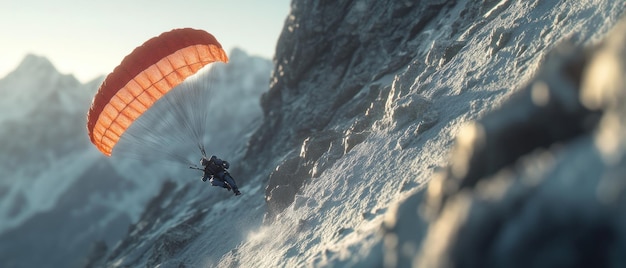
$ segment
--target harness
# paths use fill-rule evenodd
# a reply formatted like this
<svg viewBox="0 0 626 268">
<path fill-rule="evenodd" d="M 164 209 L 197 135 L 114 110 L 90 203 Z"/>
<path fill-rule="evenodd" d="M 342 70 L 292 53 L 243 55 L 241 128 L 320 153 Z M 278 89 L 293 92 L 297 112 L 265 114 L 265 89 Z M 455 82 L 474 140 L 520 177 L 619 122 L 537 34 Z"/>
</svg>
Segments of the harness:
<svg viewBox="0 0 626 268">
<path fill-rule="evenodd" d="M 210 160 L 208 164 L 206 166 L 204 170 L 208 173 L 212 175 L 215 175 L 224 170 L 221 166 L 217 165 L 214 161 Z"/>
</svg>

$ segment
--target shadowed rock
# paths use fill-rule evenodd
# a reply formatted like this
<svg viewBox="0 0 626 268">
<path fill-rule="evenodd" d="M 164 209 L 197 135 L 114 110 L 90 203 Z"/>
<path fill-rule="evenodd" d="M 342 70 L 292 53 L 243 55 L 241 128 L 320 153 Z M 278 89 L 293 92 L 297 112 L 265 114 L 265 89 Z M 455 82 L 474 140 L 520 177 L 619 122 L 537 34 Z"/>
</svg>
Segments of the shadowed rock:
<svg viewBox="0 0 626 268">
<path fill-rule="evenodd" d="M 561 46 L 546 59 L 541 69 L 533 80 L 500 108 L 486 115 L 459 134 L 449 168 L 432 179 L 426 191 L 419 191 L 400 204 L 385 221 L 384 265 L 390 267 L 619 267 L 626 265 L 626 259 L 622 253 L 626 242 L 625 216 L 626 208 L 626 163 L 625 152 L 626 136 L 624 119 L 626 88 L 626 20 L 623 20 L 600 45 L 583 49 L 570 46 Z"/>
</svg>

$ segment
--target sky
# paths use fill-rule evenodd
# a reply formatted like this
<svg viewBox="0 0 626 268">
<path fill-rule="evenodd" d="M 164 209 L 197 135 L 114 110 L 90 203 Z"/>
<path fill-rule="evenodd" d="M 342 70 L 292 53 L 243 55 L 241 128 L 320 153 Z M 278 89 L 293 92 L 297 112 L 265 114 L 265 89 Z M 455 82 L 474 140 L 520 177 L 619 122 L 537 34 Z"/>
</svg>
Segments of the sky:
<svg viewBox="0 0 626 268">
<path fill-rule="evenodd" d="M 53 1 L 41 0 L 0 0 L 0 79 L 16 68 L 26 54 L 34 54 L 48 58 L 62 74 L 72 74 L 82 82 L 87 82 L 99 76 L 109 74 L 127 54 L 147 40 L 171 29 L 189 27 L 204 30 L 213 34 L 228 52 L 237 46 L 249 54 L 271 59 L 274 54 L 277 40 L 290 10 L 290 0 L 107 0 L 101 1 L 57 0 Z"/>
</svg>

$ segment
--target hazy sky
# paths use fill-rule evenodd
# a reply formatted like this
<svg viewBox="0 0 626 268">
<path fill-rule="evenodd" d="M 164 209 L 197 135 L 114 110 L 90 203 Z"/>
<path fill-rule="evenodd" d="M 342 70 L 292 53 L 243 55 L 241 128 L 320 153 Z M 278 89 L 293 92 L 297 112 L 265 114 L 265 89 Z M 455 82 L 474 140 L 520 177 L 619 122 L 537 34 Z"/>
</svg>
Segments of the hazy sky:
<svg viewBox="0 0 626 268">
<path fill-rule="evenodd" d="M 100 0 L 89 1 L 85 0 L 0 0 L 0 79 L 15 68 L 26 54 L 30 53 L 47 57 L 62 73 L 73 74 L 84 83 L 100 75 L 105 75 L 112 71 L 128 53 L 148 39 L 175 28 L 189 27 L 202 29 L 213 34 L 228 52 L 234 47 L 239 47 L 251 54 L 271 58 L 275 51 L 275 45 L 285 20 L 290 10 L 290 0 Z"/>
</svg>

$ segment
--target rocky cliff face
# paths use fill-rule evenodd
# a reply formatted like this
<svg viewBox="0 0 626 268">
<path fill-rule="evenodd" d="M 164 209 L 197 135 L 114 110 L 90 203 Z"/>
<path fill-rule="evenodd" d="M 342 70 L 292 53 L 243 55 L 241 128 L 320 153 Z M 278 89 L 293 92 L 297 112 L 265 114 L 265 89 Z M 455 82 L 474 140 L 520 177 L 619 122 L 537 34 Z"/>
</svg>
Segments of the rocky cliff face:
<svg viewBox="0 0 626 268">
<path fill-rule="evenodd" d="M 424 27 L 448 5 L 443 1 L 436 3 L 415 4 L 411 2 L 361 2 L 343 1 L 339 3 L 305 2 L 295 1 L 292 5 L 292 10 L 278 44 L 274 73 L 269 92 L 262 97 L 262 105 L 267 118 L 264 125 L 254 138 L 269 142 L 260 142 L 260 146 L 252 146 L 250 150 L 253 154 L 278 141 L 283 141 L 287 144 L 299 144 L 313 133 L 332 127 L 332 123 L 347 121 L 342 119 L 347 116 L 338 112 L 342 107 L 353 106 L 355 97 L 369 84 L 407 65 L 420 52 L 414 48 Z M 288 148 L 273 148 L 279 153 L 285 153 Z M 378 96 L 366 96 L 371 98 L 360 102 L 367 102 Z M 369 107 L 358 107 L 363 112 Z"/>
<path fill-rule="evenodd" d="M 251 139 L 246 162 L 255 168 L 275 165 L 275 171 L 269 175 L 266 191 L 270 217 L 293 202 L 295 193 L 308 181 L 315 178 L 357 144 L 365 140 L 374 127 L 388 132 L 405 131 L 398 141 L 399 148 L 407 147 L 413 138 L 440 121 L 441 113 L 450 114 L 431 105 L 436 99 L 433 94 L 446 94 L 441 90 L 431 94 L 427 89 L 437 83 L 435 73 L 442 79 L 457 79 L 454 84 L 444 85 L 457 94 L 475 88 L 493 86 L 494 80 L 514 80 L 510 85 L 521 87 L 526 77 L 536 71 L 532 69 L 555 44 L 565 38 L 570 38 L 577 46 L 589 41 L 591 32 L 576 31 L 576 26 L 566 24 L 583 15 L 569 9 L 567 5 L 545 4 L 535 2 L 516 5 L 509 1 L 395 1 L 390 3 L 375 1 L 305 2 L 294 1 L 291 14 L 287 20 L 277 48 L 274 73 L 269 91 L 261 100 L 266 120 Z M 590 27 L 608 28 L 600 18 L 586 22 L 582 17 L 579 23 L 589 23 Z M 445 67 L 459 53 L 463 53 L 455 61 L 463 67 Z M 526 18 L 513 16 L 514 10 L 529 14 Z M 558 25 L 553 28 L 540 21 L 551 20 Z M 493 68 L 482 68 L 477 64 L 493 64 Z M 517 26 L 533 23 L 536 29 Z M 479 61 L 470 57 L 486 57 L 488 61 Z M 464 72 L 464 76 L 445 72 Z"/>
<path fill-rule="evenodd" d="M 393 73 L 406 66 L 429 45 L 419 42 L 425 38 L 431 40 L 434 33 L 432 29 L 425 30 L 427 24 L 434 28 L 451 27 L 446 23 L 457 24 L 468 18 L 462 17 L 457 20 L 434 20 L 455 6 L 453 2 L 433 1 L 418 3 L 411 1 L 341 1 L 337 3 L 294 1 L 277 47 L 274 73 L 269 92 L 262 97 L 262 105 L 266 119 L 261 127 L 251 139 L 247 160 L 260 165 L 277 166 L 275 171 L 270 175 L 266 191 L 267 199 L 271 199 L 269 217 L 294 201 L 293 196 L 305 181 L 318 176 L 336 160 L 367 137 L 374 123 L 383 118 Z M 405 109 L 396 111 L 388 123 L 396 125 L 402 125 L 418 119 L 427 108 L 429 101 L 419 97 L 392 109 Z M 438 119 L 433 113 L 426 115 L 422 131 Z M 473 13 L 464 16 L 479 16 L 476 9 Z M 277 159 L 283 163 L 270 162 Z"/>
<path fill-rule="evenodd" d="M 587 265 L 611 263 L 619 247 L 612 247 L 616 234 L 621 233 L 620 218 L 608 216 L 621 210 L 615 202 L 622 193 L 617 191 L 608 207 L 600 204 L 606 193 L 597 193 L 606 182 L 588 180 L 610 175 L 599 156 L 590 156 L 587 162 L 570 154 L 593 150 L 592 137 L 605 108 L 584 106 L 583 85 L 595 81 L 602 71 L 592 71 L 591 63 L 605 48 L 591 48 L 615 22 L 625 8 L 608 2 L 576 7 L 565 3 L 494 1 L 338 1 L 294 1 L 277 49 L 276 64 L 270 90 L 262 99 L 266 121 L 252 138 L 246 160 L 276 167 L 268 177 L 265 194 L 268 207 L 265 222 L 275 224 L 276 217 L 298 212 L 302 224 L 320 224 L 322 216 L 309 218 L 302 216 L 303 210 L 319 211 L 333 207 L 308 202 L 324 203 L 308 187 L 333 195 L 338 193 L 325 187 L 341 187 L 345 178 L 350 189 L 340 192 L 349 196 L 363 191 L 354 184 L 367 183 L 359 180 L 385 180 L 402 190 L 420 188 L 387 217 L 384 240 L 369 246 L 365 241 L 353 243 L 374 250 L 366 257 L 357 261 L 330 249 L 307 260 L 320 264 L 342 264 L 354 262 L 364 266 L 403 266 L 444 267 L 448 265 L 465 267 L 554 265 L 565 264 Z M 454 135 L 457 126 L 481 117 L 475 130 L 461 130 L 448 166 L 433 146 L 445 151 L 449 143 L 445 135 Z M 375 217 L 379 208 L 348 198 L 340 208 L 360 207 L 364 218 Z M 429 203 L 425 202 L 420 186 L 440 165 L 446 172 L 428 187 Z M 344 224 L 335 225 L 338 236 L 348 236 L 354 230 Z M 623 92 L 624 83 L 616 75 L 607 83 Z M 620 147 L 618 141 L 607 142 L 595 137 L 597 146 Z M 366 154 L 354 161 L 349 153 L 358 145 L 371 147 L 350 154 Z M 575 245 L 561 258 L 556 249 L 566 244 Z M 423 205 L 431 208 L 433 215 L 416 214 Z M 568 175 L 568 165 L 580 166 L 576 176 Z M 310 227 L 316 230 L 304 234 L 324 235 L 324 227 Z M 298 254 L 316 247 L 289 247 Z M 560 227 L 564 231 L 549 238 L 542 236 Z M 391 139 L 382 146 L 371 145 L 378 139 Z M 589 139 L 586 148 L 578 148 L 579 139 Z M 572 210 L 561 215 L 556 211 L 561 205 Z M 444 233 L 454 242 L 438 243 Z M 533 249 L 540 243 L 548 253 L 539 253 Z M 335 220 L 343 219 L 332 213 L 324 213 Z M 546 218 L 535 214 L 545 215 L 545 210 L 554 211 Z M 602 244 L 600 248 L 588 248 L 593 243 Z M 271 244 L 255 241 L 245 245 Z M 504 106 L 496 111 L 487 113 L 496 106 Z M 530 187 L 523 183 L 537 179 Z M 611 57 L 624 59 L 620 52 Z M 484 196 L 497 191 L 498 197 Z M 580 237 L 568 239 L 578 231 Z M 576 214 L 579 206 L 587 209 Z M 363 176 L 351 181 L 350 176 Z M 247 259 L 238 253 L 235 258 Z M 622 34 L 618 28 L 613 35 Z M 331 174 L 323 174 L 331 167 Z"/>
</svg>

